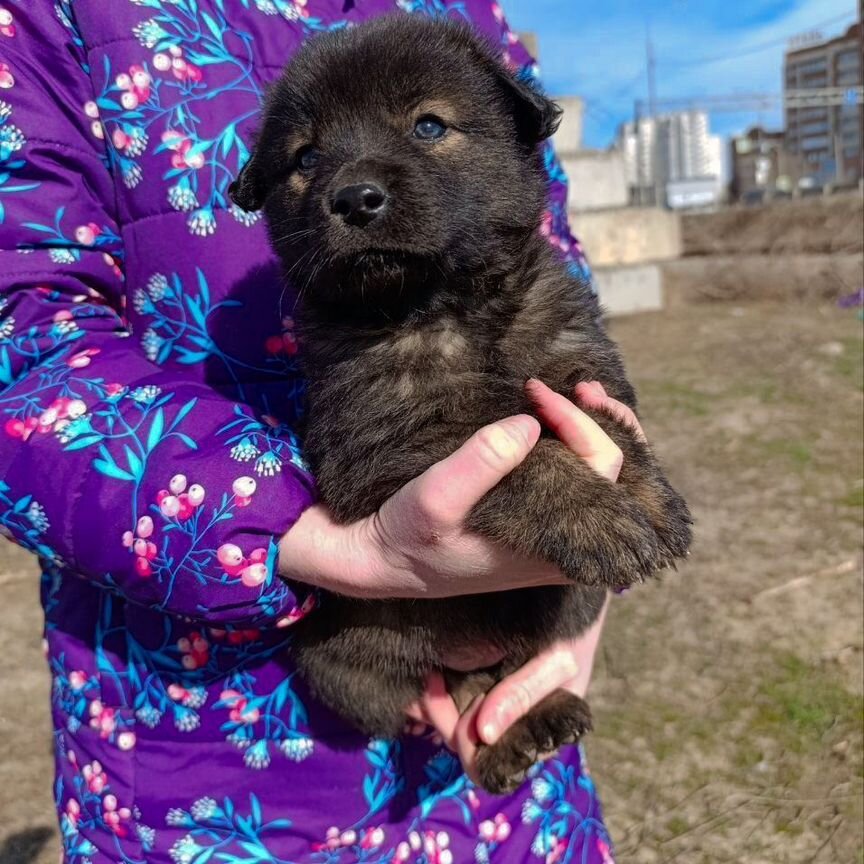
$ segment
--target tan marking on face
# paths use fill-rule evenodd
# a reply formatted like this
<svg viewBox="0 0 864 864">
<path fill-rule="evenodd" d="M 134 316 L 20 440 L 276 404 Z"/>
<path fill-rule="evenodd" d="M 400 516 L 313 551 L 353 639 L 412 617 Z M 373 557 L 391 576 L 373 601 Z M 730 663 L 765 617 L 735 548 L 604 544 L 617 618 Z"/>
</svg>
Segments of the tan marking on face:
<svg viewBox="0 0 864 864">
<path fill-rule="evenodd" d="M 434 148 L 434 152 L 447 153 L 458 150 L 465 139 L 464 134 L 453 126 L 457 121 L 457 112 L 451 104 L 438 100 L 429 100 L 421 103 L 413 110 L 412 124 L 416 124 L 419 119 L 425 116 L 432 115 L 439 118 L 447 128 L 444 138 L 428 143 Z"/>
<path fill-rule="evenodd" d="M 425 116 L 432 115 L 441 119 L 448 127 L 456 121 L 456 112 L 453 106 L 446 102 L 439 100 L 426 100 L 417 105 L 413 112 L 414 122 Z"/>
<path fill-rule="evenodd" d="M 293 171 L 289 177 L 289 185 L 294 192 L 299 195 L 304 193 L 308 187 L 309 183 L 309 179 L 297 171 Z"/>
</svg>

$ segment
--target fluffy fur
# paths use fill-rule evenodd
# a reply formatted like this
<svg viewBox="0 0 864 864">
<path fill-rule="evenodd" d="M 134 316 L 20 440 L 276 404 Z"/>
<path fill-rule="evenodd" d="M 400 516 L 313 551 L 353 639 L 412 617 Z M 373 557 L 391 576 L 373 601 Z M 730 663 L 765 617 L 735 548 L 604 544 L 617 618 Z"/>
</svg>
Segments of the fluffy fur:
<svg viewBox="0 0 864 864">
<path fill-rule="evenodd" d="M 451 23 L 401 15 L 315 38 L 300 49 L 268 96 L 256 151 L 232 188 L 232 198 L 244 209 L 265 209 L 272 243 L 299 292 L 298 319 L 308 390 L 306 449 L 323 500 L 342 521 L 368 516 L 401 486 L 459 447 L 479 427 L 509 415 L 535 411 L 523 392 L 526 379 L 536 377 L 570 398 L 578 381 L 599 379 L 611 395 L 635 408 L 635 397 L 589 286 L 570 274 L 538 231 L 546 192 L 537 145 L 554 131 L 561 110 L 532 86 L 515 78 L 471 29 Z M 297 625 L 294 646 L 298 663 L 321 699 L 370 735 L 398 735 L 406 705 L 420 695 L 427 672 L 441 667 L 445 650 L 481 644 L 501 647 L 507 658 L 494 668 L 466 674 L 447 672 L 448 684 L 461 707 L 557 638 L 578 636 L 596 619 L 608 589 L 643 580 L 688 551 L 691 521 L 684 501 L 669 485 L 649 448 L 613 418 L 596 411 L 592 415 L 625 452 L 624 467 L 616 485 L 598 476 L 550 434 L 545 433 L 526 461 L 480 501 L 469 517 L 470 528 L 519 552 L 556 563 L 573 584 L 440 600 L 370 602 L 329 595 L 320 610 Z M 536 758 L 580 737 L 591 725 L 585 701 L 558 690 L 478 757 L 482 785 L 495 793 L 516 787 Z M 370 206 L 343 205 L 345 190 L 373 188 Z"/>
</svg>

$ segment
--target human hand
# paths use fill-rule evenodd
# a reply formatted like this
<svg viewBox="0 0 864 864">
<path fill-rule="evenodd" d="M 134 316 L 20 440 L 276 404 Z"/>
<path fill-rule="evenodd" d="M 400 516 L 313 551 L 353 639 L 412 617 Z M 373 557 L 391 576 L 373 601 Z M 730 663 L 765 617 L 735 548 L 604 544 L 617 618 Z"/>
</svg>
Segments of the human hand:
<svg viewBox="0 0 864 864">
<path fill-rule="evenodd" d="M 564 688 L 583 698 L 587 690 L 606 611 L 605 605 L 602 613 L 589 630 L 576 639 L 556 642 L 524 666 L 500 682 L 486 696 L 477 699 L 461 716 L 447 690 L 440 672 L 430 676 L 424 696 L 408 710 L 409 719 L 415 721 L 410 731 L 421 732 L 430 724 L 459 756 L 468 774 L 472 776 L 478 743 L 494 744 L 509 726 L 556 689 Z M 620 449 L 590 417 L 566 399 L 539 382 L 529 382 L 528 389 L 545 423 L 569 447 L 583 458 L 593 469 L 612 482 L 616 481 L 624 459 Z M 644 441 L 644 434 L 632 410 L 608 396 L 598 382 L 578 384 L 575 395 L 584 407 L 605 410 L 630 427 Z"/>
<path fill-rule="evenodd" d="M 452 454 L 404 486 L 372 516 L 349 525 L 337 524 L 323 504 L 308 508 L 280 542 L 279 566 L 281 575 L 348 596 L 372 599 L 399 598 L 434 598 L 554 584 L 567 584 L 563 575 L 554 566 L 543 561 L 523 559 L 503 547 L 465 529 L 463 522 L 479 500 L 527 457 L 540 436 L 540 424 L 530 415 L 518 415 L 482 428 Z"/>
</svg>

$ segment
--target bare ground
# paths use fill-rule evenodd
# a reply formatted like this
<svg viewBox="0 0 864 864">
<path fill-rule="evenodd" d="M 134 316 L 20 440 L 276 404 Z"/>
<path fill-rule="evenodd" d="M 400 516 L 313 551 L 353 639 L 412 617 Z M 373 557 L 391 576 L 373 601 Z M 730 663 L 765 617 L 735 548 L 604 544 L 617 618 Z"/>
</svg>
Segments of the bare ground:
<svg viewBox="0 0 864 864">
<path fill-rule="evenodd" d="M 612 322 L 641 393 L 647 432 L 696 513 L 697 529 L 693 557 L 682 570 L 615 601 L 592 692 L 597 728 L 588 745 L 589 760 L 603 795 L 620 862 L 788 864 L 864 864 L 862 752 L 862 521 L 864 488 L 862 458 L 862 325 L 856 313 L 817 302 L 689 305 Z M 36 578 L 28 560 L 10 548 L 0 551 L 0 650 L 4 659 L 0 708 L 0 864 L 46 864 L 56 861 L 47 716 L 48 682 L 41 655 Z"/>
</svg>

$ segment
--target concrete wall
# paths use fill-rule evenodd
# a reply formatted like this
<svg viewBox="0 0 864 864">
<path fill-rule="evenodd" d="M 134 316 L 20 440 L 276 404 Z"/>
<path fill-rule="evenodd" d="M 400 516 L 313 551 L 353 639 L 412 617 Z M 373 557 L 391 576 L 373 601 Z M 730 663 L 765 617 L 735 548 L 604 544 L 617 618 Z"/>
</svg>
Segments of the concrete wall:
<svg viewBox="0 0 864 864">
<path fill-rule="evenodd" d="M 594 275 L 598 297 L 607 315 L 614 316 L 662 309 L 664 304 L 663 278 L 660 266 L 652 264 L 625 267 L 595 268 Z"/>
<path fill-rule="evenodd" d="M 572 96 L 555 97 L 554 99 L 564 111 L 558 130 L 553 138 L 553 144 L 559 157 L 569 156 L 578 153 L 582 148 L 584 103 L 580 97 Z"/>
<path fill-rule="evenodd" d="M 681 255 L 681 232 L 679 215 L 659 208 L 625 208 L 590 212 L 570 211 L 571 226 L 575 235 L 579 238 L 593 267 L 624 266 L 675 259 Z"/>
<path fill-rule="evenodd" d="M 626 180 L 624 159 L 619 151 L 584 150 L 573 154 L 559 152 L 562 164 L 569 180 L 568 204 L 571 211 L 585 211 L 627 206 L 629 202 L 629 193 Z"/>
</svg>

